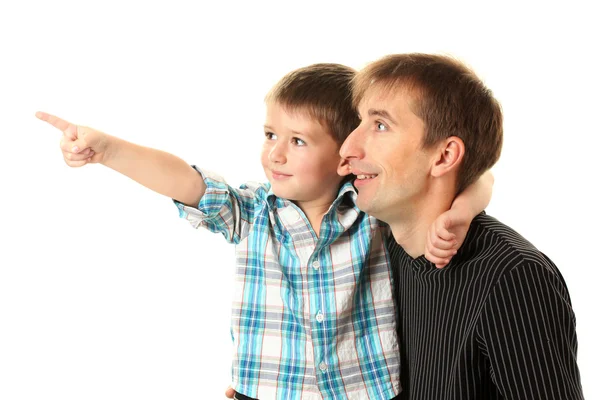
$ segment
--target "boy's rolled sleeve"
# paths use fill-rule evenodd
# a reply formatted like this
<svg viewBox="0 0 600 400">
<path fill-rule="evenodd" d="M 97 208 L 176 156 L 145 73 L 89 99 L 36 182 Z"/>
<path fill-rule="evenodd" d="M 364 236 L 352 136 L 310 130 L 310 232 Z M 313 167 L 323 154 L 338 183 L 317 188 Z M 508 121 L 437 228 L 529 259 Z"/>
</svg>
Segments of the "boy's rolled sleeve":
<svg viewBox="0 0 600 400">
<path fill-rule="evenodd" d="M 191 207 L 177 201 L 173 200 L 178 208 L 180 217 L 187 219 L 194 228 L 204 227 L 215 233 L 222 233 L 228 242 L 237 244 L 246 236 L 253 218 L 252 218 L 256 194 L 251 190 L 242 188 L 236 189 L 228 185 L 222 177 L 213 173 L 201 170 L 194 166 L 192 167 L 201 175 L 206 185 L 206 190 L 197 207 Z"/>
</svg>

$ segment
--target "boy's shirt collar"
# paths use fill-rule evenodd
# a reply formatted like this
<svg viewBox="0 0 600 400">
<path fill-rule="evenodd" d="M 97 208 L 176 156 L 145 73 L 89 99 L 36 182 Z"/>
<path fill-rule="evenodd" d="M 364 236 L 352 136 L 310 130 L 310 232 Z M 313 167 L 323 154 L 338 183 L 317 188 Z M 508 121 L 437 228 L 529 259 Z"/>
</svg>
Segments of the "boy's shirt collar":
<svg viewBox="0 0 600 400">
<path fill-rule="evenodd" d="M 355 204 L 356 202 L 357 194 L 356 190 L 351 182 L 346 182 L 341 186 L 336 198 L 333 202 L 326 215 L 330 213 L 334 210 L 337 210 L 341 207 L 352 208 L 360 212 L 360 211 Z M 270 183 L 264 184 L 268 190 L 266 194 L 266 201 L 269 207 L 270 211 L 274 211 L 277 209 L 288 207 L 292 202 L 289 200 L 278 197 L 274 194 Z M 350 200 L 343 201 L 348 198 Z"/>
</svg>

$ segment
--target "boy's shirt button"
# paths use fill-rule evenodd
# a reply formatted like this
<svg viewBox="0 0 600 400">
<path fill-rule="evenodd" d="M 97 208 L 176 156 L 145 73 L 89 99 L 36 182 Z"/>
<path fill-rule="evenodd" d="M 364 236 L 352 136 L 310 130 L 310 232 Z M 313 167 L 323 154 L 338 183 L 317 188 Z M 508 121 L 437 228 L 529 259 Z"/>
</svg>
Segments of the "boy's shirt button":
<svg viewBox="0 0 600 400">
<path fill-rule="evenodd" d="M 320 267 L 320 265 L 319 261 L 313 261 L 312 265 L 315 270 L 318 270 Z"/>
<path fill-rule="evenodd" d="M 320 311 L 319 311 L 316 316 L 316 321 L 320 323 L 324 321 L 324 316 L 322 312 Z"/>
<path fill-rule="evenodd" d="M 326 372 L 328 368 L 327 364 L 325 362 L 321 362 L 319 365 L 319 369 L 323 372 Z"/>
</svg>

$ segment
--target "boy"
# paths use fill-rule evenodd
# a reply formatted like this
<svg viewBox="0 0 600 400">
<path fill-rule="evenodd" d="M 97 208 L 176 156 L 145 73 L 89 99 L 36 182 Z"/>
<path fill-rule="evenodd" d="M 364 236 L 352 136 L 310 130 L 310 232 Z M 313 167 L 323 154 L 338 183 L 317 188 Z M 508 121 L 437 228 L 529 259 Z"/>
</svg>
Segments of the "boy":
<svg viewBox="0 0 600 400">
<path fill-rule="evenodd" d="M 336 64 L 317 64 L 288 73 L 268 94 L 264 144 L 261 159 L 269 184 L 247 184 L 238 189 L 230 187 L 219 177 L 199 169 L 168 153 L 135 145 L 86 127 L 76 126 L 48 114 L 38 113 L 37 117 L 64 131 L 61 147 L 67 164 L 76 167 L 91 163 L 101 163 L 176 201 L 180 214 L 196 227 L 202 226 L 223 234 L 228 241 L 236 244 L 236 285 L 232 316 L 232 333 L 234 342 L 233 385 L 239 399 L 255 398 L 318 399 L 324 398 L 373 399 L 391 399 L 399 393 L 399 355 L 388 258 L 383 241 L 388 232 L 388 227 L 359 211 L 354 204 L 356 193 L 352 185 L 337 174 L 348 167 L 338 155 L 340 144 L 359 123 L 351 102 L 351 84 L 355 70 Z M 472 219 L 489 201 L 489 190 L 468 191 L 471 209 L 455 211 Z M 441 265 L 455 253 L 456 243 L 463 240 L 445 232 L 438 249 L 434 251 Z"/>
</svg>

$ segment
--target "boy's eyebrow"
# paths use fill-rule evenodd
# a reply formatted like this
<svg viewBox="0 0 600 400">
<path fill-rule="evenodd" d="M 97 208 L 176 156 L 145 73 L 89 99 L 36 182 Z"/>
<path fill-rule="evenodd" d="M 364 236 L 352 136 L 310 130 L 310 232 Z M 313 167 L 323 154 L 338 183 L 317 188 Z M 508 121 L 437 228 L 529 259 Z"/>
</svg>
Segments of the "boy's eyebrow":
<svg viewBox="0 0 600 400">
<path fill-rule="evenodd" d="M 397 123 L 386 110 L 378 109 L 369 109 L 368 111 L 368 115 L 371 116 L 379 116 L 383 118 L 385 118 L 391 121 L 392 123 L 397 125 Z"/>
<path fill-rule="evenodd" d="M 299 131 L 292 130 L 291 132 L 296 135 L 309 136 L 311 136 L 307 134 Z M 274 131 L 274 128 L 270 126 L 265 124 L 264 127 L 266 129 L 272 131 Z"/>
</svg>

